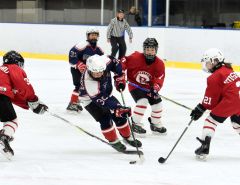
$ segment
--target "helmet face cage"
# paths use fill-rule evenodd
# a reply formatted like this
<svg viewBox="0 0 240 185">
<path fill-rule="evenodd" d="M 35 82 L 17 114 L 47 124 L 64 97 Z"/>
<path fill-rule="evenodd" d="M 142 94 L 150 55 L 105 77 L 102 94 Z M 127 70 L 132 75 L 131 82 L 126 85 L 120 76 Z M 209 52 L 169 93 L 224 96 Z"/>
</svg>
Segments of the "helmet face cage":
<svg viewBox="0 0 240 185">
<path fill-rule="evenodd" d="M 155 59 L 157 53 L 158 47 L 158 43 L 156 39 L 154 38 L 147 38 L 144 42 L 143 44 L 144 54 L 146 58 L 146 59 L 153 60 Z M 156 52 L 155 51 L 155 55 L 147 54 L 146 53 L 146 48 L 154 48 Z"/>
<path fill-rule="evenodd" d="M 20 67 L 23 68 L 24 66 L 24 61 L 23 57 L 17 52 L 15 51 L 10 51 L 6 53 L 3 57 L 3 64 L 16 64 Z"/>
<path fill-rule="evenodd" d="M 105 73 L 107 61 L 108 62 L 110 59 L 105 56 L 104 55 L 100 56 L 96 54 L 88 58 L 86 64 L 88 72 L 90 75 L 94 80 L 100 80 Z M 96 73 L 100 73 L 103 72 L 103 74 L 100 78 L 96 78 L 91 74 Z"/>
</svg>

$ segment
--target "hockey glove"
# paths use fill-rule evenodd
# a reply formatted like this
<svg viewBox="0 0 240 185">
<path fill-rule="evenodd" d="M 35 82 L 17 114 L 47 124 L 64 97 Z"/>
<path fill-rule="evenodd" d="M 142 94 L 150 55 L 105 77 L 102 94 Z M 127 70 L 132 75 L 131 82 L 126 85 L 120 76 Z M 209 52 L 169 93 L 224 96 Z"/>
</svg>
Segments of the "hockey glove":
<svg viewBox="0 0 240 185">
<path fill-rule="evenodd" d="M 86 70 L 86 66 L 83 62 L 79 61 L 76 65 L 76 68 L 82 73 Z"/>
<path fill-rule="evenodd" d="M 124 73 L 120 76 L 116 76 L 118 75 L 114 76 L 114 84 L 116 88 L 116 90 L 120 92 L 120 91 L 124 91 L 126 85 L 125 74 Z"/>
<path fill-rule="evenodd" d="M 155 83 L 151 86 L 150 91 L 147 95 L 154 99 L 156 99 L 160 98 L 159 94 L 157 93 L 160 91 L 161 87 L 156 83 Z"/>
<path fill-rule="evenodd" d="M 120 106 L 122 107 L 118 107 L 115 111 L 115 116 L 118 117 L 126 118 L 131 116 L 131 109 L 132 108 L 128 107 Z"/>
<path fill-rule="evenodd" d="M 161 87 L 158 85 L 160 84 L 154 83 L 152 87 L 152 91 L 156 93 L 158 93 L 160 91 Z"/>
<path fill-rule="evenodd" d="M 28 104 L 29 107 L 34 113 L 39 114 L 43 114 L 46 110 L 47 112 L 48 107 L 40 101 L 38 99 L 35 101 L 29 101 Z"/>
<path fill-rule="evenodd" d="M 191 117 L 191 119 L 195 120 L 195 121 L 199 119 L 203 114 L 205 112 L 206 108 L 204 108 L 202 104 L 198 104 L 192 111 L 190 115 Z"/>
</svg>

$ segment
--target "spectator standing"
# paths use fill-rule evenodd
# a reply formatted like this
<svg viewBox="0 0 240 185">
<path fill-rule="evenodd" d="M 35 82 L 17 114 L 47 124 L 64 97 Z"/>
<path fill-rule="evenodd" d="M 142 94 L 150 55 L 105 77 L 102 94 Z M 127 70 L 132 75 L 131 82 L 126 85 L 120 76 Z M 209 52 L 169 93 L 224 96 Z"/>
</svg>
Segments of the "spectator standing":
<svg viewBox="0 0 240 185">
<path fill-rule="evenodd" d="M 143 25 L 141 23 L 141 19 L 139 14 L 139 10 L 137 10 L 135 6 L 132 6 L 129 12 L 126 16 L 126 20 L 127 20 L 130 26 L 139 26 Z"/>
</svg>

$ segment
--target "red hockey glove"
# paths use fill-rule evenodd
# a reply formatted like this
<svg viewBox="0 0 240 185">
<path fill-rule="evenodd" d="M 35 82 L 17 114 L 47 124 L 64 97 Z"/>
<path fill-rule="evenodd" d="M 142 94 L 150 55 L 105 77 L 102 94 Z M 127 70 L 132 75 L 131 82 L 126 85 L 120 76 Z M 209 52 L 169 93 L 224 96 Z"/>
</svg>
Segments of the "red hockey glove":
<svg viewBox="0 0 240 185">
<path fill-rule="evenodd" d="M 122 107 L 117 107 L 119 108 L 115 109 L 115 116 L 118 117 L 126 118 L 131 116 L 131 108 L 129 107 L 120 106 Z"/>
<path fill-rule="evenodd" d="M 160 91 L 161 87 L 156 83 L 154 83 L 153 86 L 151 86 L 150 92 L 146 95 L 150 96 L 152 98 L 156 99 L 160 98 L 159 94 L 157 93 Z"/>
<path fill-rule="evenodd" d="M 39 114 L 43 114 L 46 110 L 47 112 L 48 107 L 49 106 L 47 106 L 37 99 L 36 101 L 29 101 L 28 104 L 29 107 L 34 113 Z"/>
<path fill-rule="evenodd" d="M 154 83 L 152 87 L 152 91 L 155 93 L 158 93 L 160 91 L 161 87 L 156 83 Z"/>
<path fill-rule="evenodd" d="M 86 66 L 83 62 L 79 61 L 76 65 L 76 68 L 82 73 L 86 70 Z"/>
<path fill-rule="evenodd" d="M 116 90 L 120 92 L 120 91 L 124 91 L 126 85 L 125 74 L 122 74 L 122 76 L 114 76 L 114 84 L 116 88 Z"/>
</svg>

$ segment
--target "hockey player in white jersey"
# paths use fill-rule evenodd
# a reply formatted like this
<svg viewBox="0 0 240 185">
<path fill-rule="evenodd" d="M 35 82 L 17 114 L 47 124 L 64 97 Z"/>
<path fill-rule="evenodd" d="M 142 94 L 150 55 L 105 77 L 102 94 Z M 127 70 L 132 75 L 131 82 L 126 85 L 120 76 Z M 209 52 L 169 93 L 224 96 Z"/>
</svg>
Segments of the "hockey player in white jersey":
<svg viewBox="0 0 240 185">
<path fill-rule="evenodd" d="M 118 138 L 114 124 L 115 123 L 117 129 L 120 135 L 122 136 L 124 141 L 132 146 L 136 146 L 141 147 L 142 143 L 138 140 L 134 141 L 131 135 L 129 124 L 126 117 L 131 116 L 131 108 L 122 106 L 116 98 L 112 94 L 112 85 L 111 72 L 115 72 L 115 79 L 122 79 L 122 68 L 120 63 L 116 59 L 112 58 L 112 60 L 108 57 L 104 55 L 100 56 L 99 55 L 95 55 L 88 58 L 86 63 L 87 69 L 83 75 L 81 81 L 80 92 L 80 96 L 83 102 L 85 108 L 100 125 L 103 135 L 116 150 L 121 152 L 126 150 L 126 147 Z M 115 84 L 117 89 L 125 89 L 125 80 L 116 80 Z"/>
</svg>

